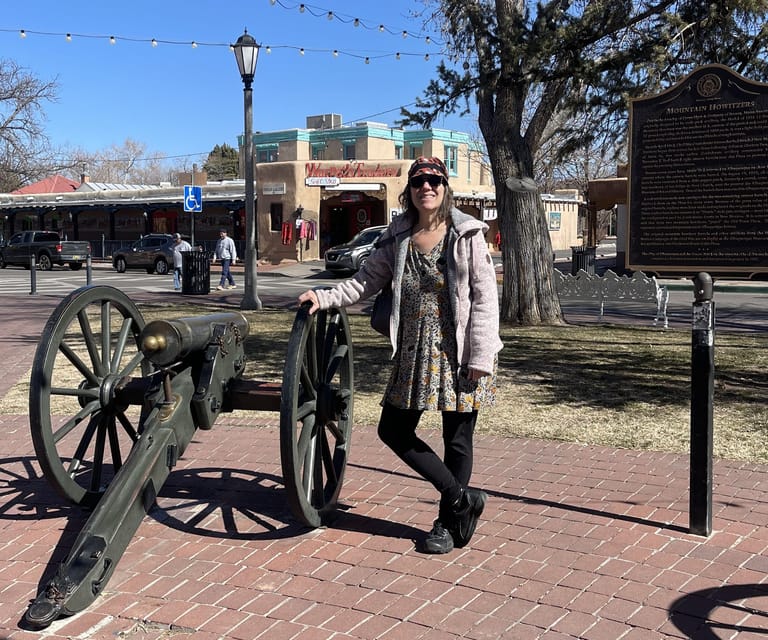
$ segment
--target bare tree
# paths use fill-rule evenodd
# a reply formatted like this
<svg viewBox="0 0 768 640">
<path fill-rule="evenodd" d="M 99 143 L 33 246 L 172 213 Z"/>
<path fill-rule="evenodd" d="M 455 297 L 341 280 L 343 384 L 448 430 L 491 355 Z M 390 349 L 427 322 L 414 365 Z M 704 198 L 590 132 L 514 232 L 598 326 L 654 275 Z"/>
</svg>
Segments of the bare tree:
<svg viewBox="0 0 768 640">
<path fill-rule="evenodd" d="M 69 160 L 62 164 L 62 172 L 74 179 L 85 173 L 94 182 L 129 184 L 157 184 L 168 179 L 171 170 L 166 164 L 162 153 L 148 151 L 145 143 L 128 138 L 120 145 L 114 144 L 104 150 L 93 152 L 75 149 L 67 152 Z"/>
<path fill-rule="evenodd" d="M 55 101 L 58 87 L 55 81 L 46 82 L 39 79 L 13 61 L 0 59 L 0 191 L 5 192 L 11 191 L 43 177 L 47 172 L 51 162 L 51 154 L 43 126 L 44 118 L 43 106 L 45 102 Z"/>
</svg>

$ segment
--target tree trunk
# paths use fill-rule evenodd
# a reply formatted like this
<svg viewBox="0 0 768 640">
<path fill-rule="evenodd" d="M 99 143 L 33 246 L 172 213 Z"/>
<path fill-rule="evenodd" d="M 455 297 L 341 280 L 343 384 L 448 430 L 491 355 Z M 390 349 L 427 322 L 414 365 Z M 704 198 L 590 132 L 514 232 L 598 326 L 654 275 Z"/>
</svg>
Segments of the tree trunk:
<svg viewBox="0 0 768 640">
<path fill-rule="evenodd" d="M 507 178 L 527 178 L 516 169 L 518 165 L 510 155 L 511 145 L 502 145 L 494 150 L 496 157 L 493 162 L 496 185 L 496 199 L 498 219 L 502 241 L 503 280 L 500 317 L 501 321 L 521 325 L 560 324 L 562 320 L 560 307 L 553 280 L 553 254 L 542 201 L 538 191 L 516 190 L 510 189 L 506 183 Z"/>
</svg>

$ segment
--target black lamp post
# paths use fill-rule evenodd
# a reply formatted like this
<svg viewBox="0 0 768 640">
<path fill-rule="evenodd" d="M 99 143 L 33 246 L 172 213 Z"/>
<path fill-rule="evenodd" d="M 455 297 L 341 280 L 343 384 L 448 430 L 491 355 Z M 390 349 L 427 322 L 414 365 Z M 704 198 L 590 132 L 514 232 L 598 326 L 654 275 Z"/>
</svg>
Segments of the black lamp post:
<svg viewBox="0 0 768 640">
<path fill-rule="evenodd" d="M 244 160 L 246 231 L 246 248 L 244 276 L 244 295 L 239 308 L 246 310 L 261 309 L 262 304 L 258 296 L 257 285 L 258 241 L 258 228 L 255 209 L 254 183 L 253 144 L 252 125 L 253 121 L 252 104 L 252 84 L 255 72 L 259 50 L 259 46 L 253 37 L 245 30 L 233 46 L 235 56 L 244 87 Z"/>
</svg>

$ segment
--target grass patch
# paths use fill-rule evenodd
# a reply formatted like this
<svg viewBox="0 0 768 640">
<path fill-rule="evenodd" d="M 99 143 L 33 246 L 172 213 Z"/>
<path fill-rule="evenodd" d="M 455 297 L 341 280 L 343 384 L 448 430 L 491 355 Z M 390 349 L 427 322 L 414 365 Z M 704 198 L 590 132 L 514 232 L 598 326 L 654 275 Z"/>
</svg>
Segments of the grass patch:
<svg viewBox="0 0 768 640">
<path fill-rule="evenodd" d="M 478 431 L 508 436 L 549 439 L 624 448 L 680 452 L 689 450 L 691 331 L 613 325 L 557 326 L 553 327 L 502 327 L 505 348 L 499 355 L 499 392 L 496 406 L 479 414 Z M 714 445 L 716 457 L 768 463 L 768 413 L 765 406 L 768 387 L 768 334 L 717 332 L 715 340 Z M 379 403 L 389 375 L 390 348 L 388 342 L 370 329 L 367 316 L 350 315 L 355 361 L 355 423 L 362 426 L 378 423 Z M 252 326 L 246 344 L 248 378 L 280 382 L 294 311 L 265 310 L 246 313 Z M 143 305 L 145 320 L 193 315 L 222 310 L 208 305 L 178 307 Z M 3 402 L 3 413 L 18 413 L 19 404 L 26 409 L 27 380 L 22 380 Z M 424 425 L 439 426 L 439 413 L 425 413 Z M 265 417 L 277 418 L 277 414 L 251 416 L 255 425 Z"/>
</svg>

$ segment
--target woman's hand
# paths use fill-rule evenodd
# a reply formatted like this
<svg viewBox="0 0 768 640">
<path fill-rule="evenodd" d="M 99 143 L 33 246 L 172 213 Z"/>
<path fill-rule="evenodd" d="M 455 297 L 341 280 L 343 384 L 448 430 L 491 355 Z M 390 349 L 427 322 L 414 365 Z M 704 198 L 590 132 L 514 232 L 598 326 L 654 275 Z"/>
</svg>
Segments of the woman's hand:
<svg viewBox="0 0 768 640">
<path fill-rule="evenodd" d="M 311 316 L 315 311 L 319 309 L 319 304 L 316 293 L 312 290 L 307 290 L 298 297 L 298 301 L 300 305 L 306 302 L 310 302 L 311 304 L 308 311 Z"/>
</svg>

